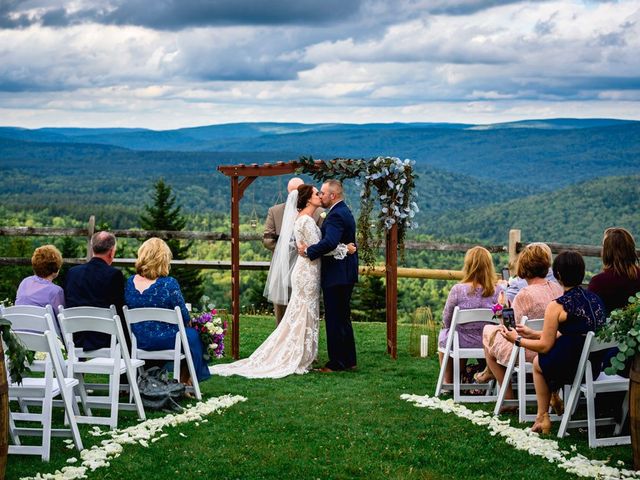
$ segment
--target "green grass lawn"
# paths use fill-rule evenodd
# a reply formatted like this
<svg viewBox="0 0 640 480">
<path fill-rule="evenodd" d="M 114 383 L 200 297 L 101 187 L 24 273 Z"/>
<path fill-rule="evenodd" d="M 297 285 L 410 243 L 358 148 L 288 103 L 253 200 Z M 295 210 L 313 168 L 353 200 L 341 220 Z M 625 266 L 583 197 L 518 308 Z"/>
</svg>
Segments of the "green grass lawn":
<svg viewBox="0 0 640 480">
<path fill-rule="evenodd" d="M 410 326 L 399 325 L 399 358 L 395 361 L 386 356 L 385 324 L 355 324 L 359 371 L 328 374 L 316 373 L 275 380 L 250 380 L 242 378 L 213 378 L 201 385 L 205 398 L 230 393 L 248 398 L 198 426 L 188 424 L 164 430 L 170 435 L 145 448 L 138 445 L 126 445 L 122 455 L 111 461 L 111 466 L 89 473 L 89 479 L 308 479 L 424 479 L 457 478 L 526 479 L 574 477 L 545 460 L 514 449 L 502 439 L 490 435 L 487 429 L 453 415 L 414 406 L 399 398 L 402 393 L 433 394 L 438 371 L 437 359 L 412 358 L 408 353 Z M 61 438 L 53 438 L 51 463 L 42 463 L 38 457 L 9 456 L 7 479 L 52 472 L 66 465 L 66 458 L 79 456 L 77 451 L 66 449 Z M 586 433 L 573 432 L 559 444 L 568 451 L 573 444 L 586 457 L 624 462 L 628 469 L 632 463 L 630 446 L 588 449 Z M 243 317 L 241 323 L 241 356 L 248 356 L 273 329 L 273 317 Z M 91 427 L 81 426 L 86 448 L 102 440 L 86 434 Z M 121 427 L 134 424 L 136 418 L 128 413 L 121 415 Z M 319 361 L 326 362 L 326 349 L 322 330 Z M 471 407 L 491 410 L 493 406 L 485 404 Z M 517 424 L 517 417 L 512 417 L 512 424 Z"/>
</svg>

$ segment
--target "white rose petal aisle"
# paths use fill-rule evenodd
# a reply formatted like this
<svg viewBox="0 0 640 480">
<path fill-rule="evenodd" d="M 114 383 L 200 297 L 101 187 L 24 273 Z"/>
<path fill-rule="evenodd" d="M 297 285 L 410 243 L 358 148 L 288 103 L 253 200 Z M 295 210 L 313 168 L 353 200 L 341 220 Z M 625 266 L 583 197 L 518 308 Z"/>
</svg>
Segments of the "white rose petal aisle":
<svg viewBox="0 0 640 480">
<path fill-rule="evenodd" d="M 492 436 L 498 435 L 504 438 L 507 443 L 517 449 L 526 451 L 531 455 L 535 455 L 544 458 L 570 473 L 583 477 L 602 479 L 625 479 L 640 478 L 640 472 L 608 466 L 606 461 L 592 460 L 580 454 L 573 454 L 569 451 L 560 449 L 557 441 L 540 437 L 537 433 L 531 432 L 529 428 L 522 429 L 510 426 L 510 420 L 502 420 L 482 410 L 473 411 L 463 405 L 455 403 L 452 399 L 442 400 L 436 397 L 402 394 L 400 398 L 413 403 L 418 407 L 441 411 L 445 413 L 452 413 L 461 418 L 469 420 L 476 425 L 487 426 Z M 571 450 L 576 451 L 575 447 L 571 445 Z"/>
<path fill-rule="evenodd" d="M 197 426 L 208 421 L 205 417 L 213 413 L 221 414 L 222 410 L 230 407 L 240 402 L 245 402 L 247 398 L 239 396 L 226 395 L 212 398 L 204 402 L 200 402 L 186 409 L 181 414 L 171 414 L 158 418 L 150 419 L 122 430 L 103 431 L 98 427 L 94 427 L 90 434 L 97 437 L 101 436 L 108 437 L 93 447 L 80 452 L 80 466 L 72 465 L 64 467 L 54 473 L 39 473 L 33 477 L 24 477 L 20 480 L 70 480 L 87 478 L 86 474 L 99 468 L 110 466 L 109 461 L 120 456 L 125 445 L 138 444 L 146 448 L 170 434 L 162 431 L 166 427 L 174 427 L 181 424 L 192 422 Z M 67 460 L 70 465 L 78 462 L 78 458 L 72 457 Z"/>
</svg>

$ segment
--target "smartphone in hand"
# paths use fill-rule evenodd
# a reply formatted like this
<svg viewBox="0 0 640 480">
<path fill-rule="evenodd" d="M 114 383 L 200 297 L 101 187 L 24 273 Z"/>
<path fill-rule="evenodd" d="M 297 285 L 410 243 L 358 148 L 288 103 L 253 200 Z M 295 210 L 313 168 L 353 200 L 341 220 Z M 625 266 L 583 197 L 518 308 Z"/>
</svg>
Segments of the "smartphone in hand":
<svg viewBox="0 0 640 480">
<path fill-rule="evenodd" d="M 510 270 L 507 268 L 503 268 L 502 271 L 502 279 L 506 281 L 508 281 L 510 277 Z"/>
<path fill-rule="evenodd" d="M 505 327 L 509 330 L 514 329 L 516 325 L 515 322 L 515 317 L 513 308 L 504 308 L 502 311 L 502 321 Z"/>
</svg>

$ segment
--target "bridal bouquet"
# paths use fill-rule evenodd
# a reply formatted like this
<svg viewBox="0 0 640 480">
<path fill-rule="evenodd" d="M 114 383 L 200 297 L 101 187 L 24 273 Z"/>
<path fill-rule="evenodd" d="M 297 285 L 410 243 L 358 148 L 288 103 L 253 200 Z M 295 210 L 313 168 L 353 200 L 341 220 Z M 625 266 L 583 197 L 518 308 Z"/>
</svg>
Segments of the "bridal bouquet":
<svg viewBox="0 0 640 480">
<path fill-rule="evenodd" d="M 209 310 L 199 315 L 194 315 L 191 321 L 193 327 L 199 334 L 202 341 L 207 347 L 207 351 L 204 359 L 208 360 L 211 358 L 220 358 L 224 356 L 225 347 L 224 341 L 227 324 L 221 318 L 214 307 Z"/>
</svg>

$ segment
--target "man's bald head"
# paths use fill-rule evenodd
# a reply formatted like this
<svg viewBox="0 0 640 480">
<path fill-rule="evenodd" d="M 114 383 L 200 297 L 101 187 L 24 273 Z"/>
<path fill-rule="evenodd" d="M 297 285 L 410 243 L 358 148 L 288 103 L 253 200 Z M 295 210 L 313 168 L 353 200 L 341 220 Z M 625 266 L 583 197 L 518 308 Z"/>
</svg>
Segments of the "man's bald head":
<svg viewBox="0 0 640 480">
<path fill-rule="evenodd" d="M 293 177 L 288 183 L 288 187 L 287 185 L 288 194 L 295 190 L 301 185 L 305 183 L 304 182 L 301 178 L 297 177 Z"/>
</svg>

